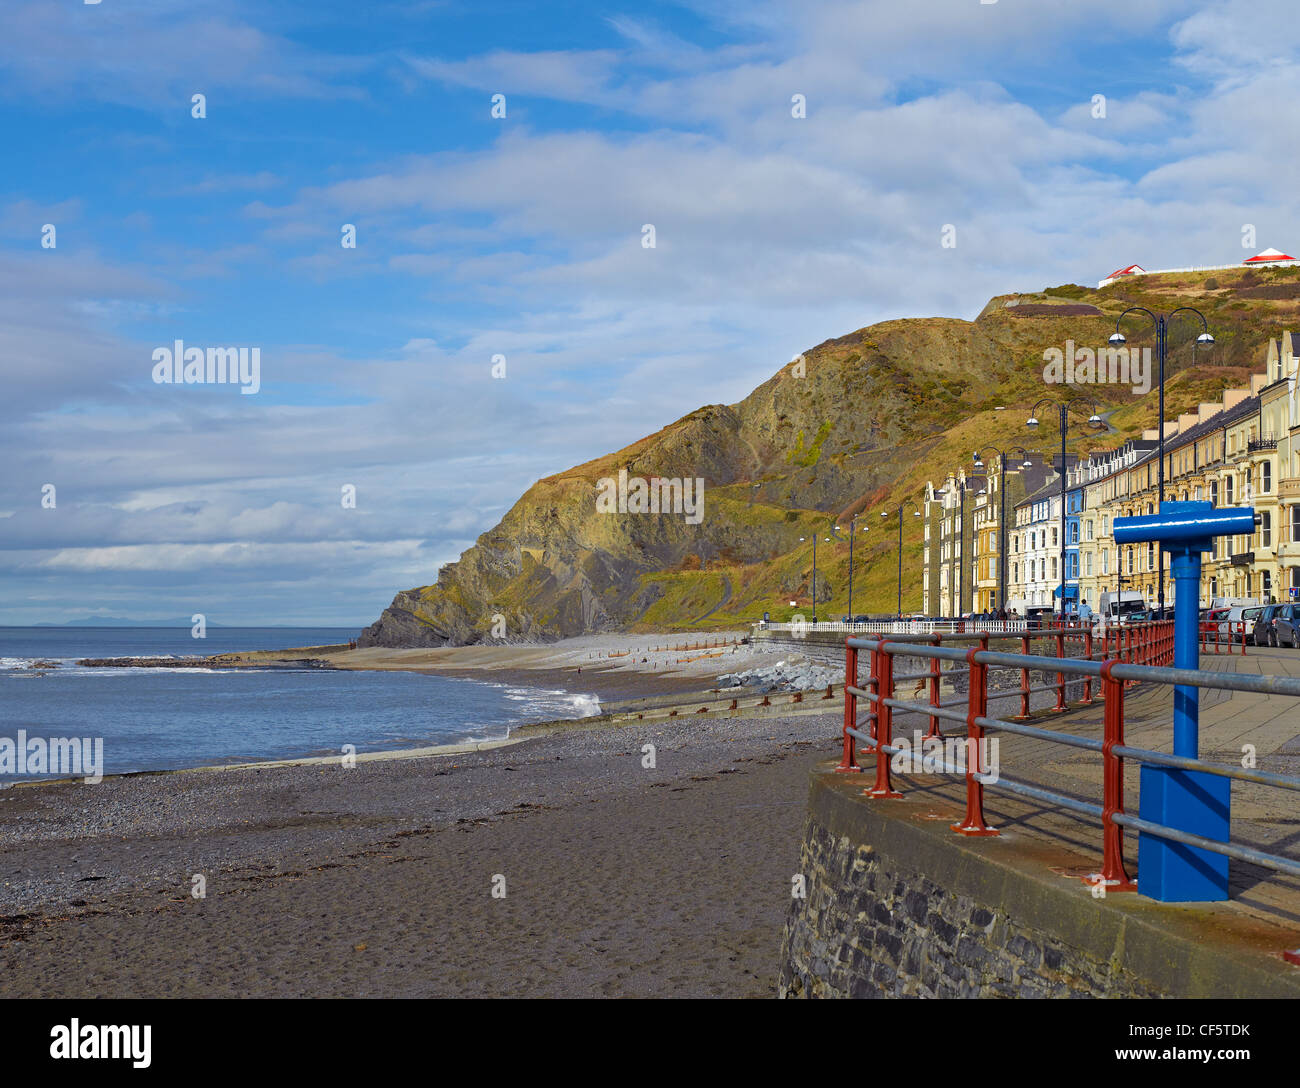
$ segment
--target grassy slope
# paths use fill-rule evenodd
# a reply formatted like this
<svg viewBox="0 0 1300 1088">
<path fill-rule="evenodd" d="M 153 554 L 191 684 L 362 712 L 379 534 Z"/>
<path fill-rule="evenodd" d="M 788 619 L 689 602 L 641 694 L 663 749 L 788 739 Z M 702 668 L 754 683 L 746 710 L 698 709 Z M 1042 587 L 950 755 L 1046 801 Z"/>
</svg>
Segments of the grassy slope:
<svg viewBox="0 0 1300 1088">
<path fill-rule="evenodd" d="M 897 522 L 877 513 L 921 496 L 927 479 L 939 483 L 980 445 L 1053 447 L 1055 426 L 1045 422 L 1041 438 L 1023 426 L 1036 399 L 1068 390 L 1043 383 L 1043 351 L 1067 342 L 1103 348 L 1120 312 L 1132 304 L 1167 312 L 1182 304 L 1204 310 L 1218 343 L 1191 353 L 1198 327 L 1189 319 L 1174 327 L 1166 388 L 1166 415 L 1172 419 L 1260 370 L 1267 341 L 1284 329 L 1300 327 L 1300 269 L 1149 277 L 1096 290 L 1073 285 L 991 300 L 975 322 L 939 318 L 884 322 L 806 351 L 806 378 L 785 367 L 738 406 L 703 408 L 621 451 L 538 482 L 502 522 L 461 559 L 464 571 L 418 591 L 432 613 L 456 601 L 471 617 L 489 607 L 526 613 L 556 634 L 580 628 L 572 586 L 581 581 L 606 610 L 595 626 L 715 629 L 810 609 L 811 544 L 798 539 L 847 527 L 850 513 L 866 511 L 855 547 L 854 611 L 889 612 L 896 606 Z M 709 480 L 706 523 L 688 532 L 671 520 L 591 517 L 592 481 L 626 466 L 632 474 L 700 475 Z M 1156 392 L 1134 397 L 1129 388 L 1098 385 L 1074 390 L 1096 398 L 1118 433 L 1071 439 L 1072 451 L 1109 447 L 1155 424 Z M 824 617 L 847 612 L 848 543 L 818 544 L 818 575 L 831 592 L 817 607 Z M 904 610 L 920 608 L 921 519 L 904 519 Z M 1134 316 L 1124 325 L 1132 345 L 1152 345 L 1150 329 Z M 1079 314 L 1078 305 L 1096 307 L 1100 314 Z"/>
</svg>

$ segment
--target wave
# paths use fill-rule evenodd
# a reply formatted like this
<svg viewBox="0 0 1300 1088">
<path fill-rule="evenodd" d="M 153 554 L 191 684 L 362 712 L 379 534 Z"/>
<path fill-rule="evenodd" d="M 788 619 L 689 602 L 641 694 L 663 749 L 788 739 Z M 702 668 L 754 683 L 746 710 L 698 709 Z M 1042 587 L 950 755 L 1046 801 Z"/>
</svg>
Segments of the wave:
<svg viewBox="0 0 1300 1088">
<path fill-rule="evenodd" d="M 580 718 L 600 715 L 601 711 L 599 696 L 591 693 L 574 694 L 561 689 L 540 689 L 507 687 L 503 696 L 505 700 L 523 705 L 518 707 L 520 721 L 533 720 L 545 720 L 549 718 Z"/>
</svg>

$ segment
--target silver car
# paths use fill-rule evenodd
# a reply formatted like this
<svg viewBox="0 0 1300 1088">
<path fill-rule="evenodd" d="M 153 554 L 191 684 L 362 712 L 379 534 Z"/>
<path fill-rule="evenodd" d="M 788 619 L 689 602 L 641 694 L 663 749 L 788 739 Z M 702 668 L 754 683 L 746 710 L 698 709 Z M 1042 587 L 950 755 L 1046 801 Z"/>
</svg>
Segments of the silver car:
<svg viewBox="0 0 1300 1088">
<path fill-rule="evenodd" d="M 1263 610 L 1263 606 L 1234 606 L 1224 610 L 1216 610 L 1210 615 L 1219 621 L 1220 640 L 1230 643 L 1239 643 L 1244 640 L 1249 643 L 1253 643 L 1253 629 L 1255 620 Z M 1244 620 L 1245 626 L 1244 635 L 1242 625 Z"/>
</svg>

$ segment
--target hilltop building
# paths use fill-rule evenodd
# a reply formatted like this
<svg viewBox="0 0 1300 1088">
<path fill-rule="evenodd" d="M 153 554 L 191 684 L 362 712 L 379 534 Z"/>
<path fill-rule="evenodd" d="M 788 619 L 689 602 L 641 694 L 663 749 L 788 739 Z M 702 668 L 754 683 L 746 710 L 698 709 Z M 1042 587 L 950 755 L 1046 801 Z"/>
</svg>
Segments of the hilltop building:
<svg viewBox="0 0 1300 1088">
<path fill-rule="evenodd" d="M 1297 265 L 1300 261 L 1276 249 L 1268 248 L 1236 264 L 1213 266 L 1201 266 L 1167 269 L 1147 270 L 1137 264 L 1126 266 L 1113 272 L 1107 277 L 1099 281 L 1098 287 L 1102 288 L 1121 279 L 1144 275 L 1211 271 L 1236 270 L 1245 267 L 1289 267 Z"/>
</svg>

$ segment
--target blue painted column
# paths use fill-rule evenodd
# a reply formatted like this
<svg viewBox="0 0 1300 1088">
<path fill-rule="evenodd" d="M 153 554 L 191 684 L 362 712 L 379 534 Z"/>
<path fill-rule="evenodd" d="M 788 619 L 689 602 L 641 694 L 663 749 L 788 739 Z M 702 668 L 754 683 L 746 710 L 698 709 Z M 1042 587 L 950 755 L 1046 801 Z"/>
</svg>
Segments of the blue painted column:
<svg viewBox="0 0 1300 1088">
<path fill-rule="evenodd" d="M 1175 633 L 1174 668 L 1195 669 L 1199 668 L 1199 599 L 1201 560 L 1199 551 L 1183 548 L 1171 550 L 1171 572 L 1175 585 Z M 1199 709 L 1198 688 L 1190 685 L 1175 685 L 1173 702 L 1173 754 L 1197 759 L 1199 748 Z"/>
<path fill-rule="evenodd" d="M 1254 532 L 1254 510 L 1249 508 L 1215 510 L 1208 502 L 1164 502 L 1158 515 L 1114 519 L 1114 536 L 1117 544 L 1159 541 L 1162 553 L 1169 552 L 1176 593 L 1174 667 L 1195 670 L 1199 664 L 1199 595 L 1202 552 L 1212 551 L 1215 536 Z M 1229 842 L 1231 779 L 1198 770 L 1185 770 L 1145 763 L 1140 768 L 1140 817 L 1145 821 L 1219 842 Z M 1138 884 L 1140 893 L 1165 902 L 1208 902 L 1228 899 L 1229 858 L 1213 851 L 1178 843 L 1147 831 L 1139 835 Z M 1195 759 L 1199 754 L 1198 688 L 1176 683 L 1173 695 L 1173 755 Z"/>
</svg>

